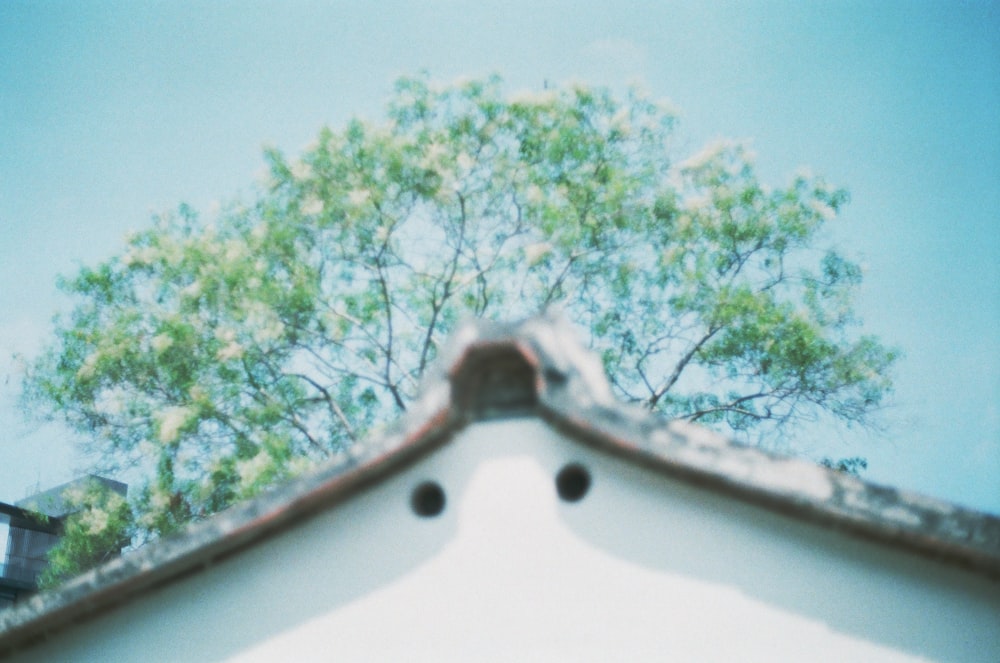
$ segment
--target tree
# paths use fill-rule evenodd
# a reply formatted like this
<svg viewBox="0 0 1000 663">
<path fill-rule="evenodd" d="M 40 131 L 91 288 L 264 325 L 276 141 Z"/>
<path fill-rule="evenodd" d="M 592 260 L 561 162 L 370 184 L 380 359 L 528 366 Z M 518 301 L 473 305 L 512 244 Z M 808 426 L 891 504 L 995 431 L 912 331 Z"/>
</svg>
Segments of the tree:
<svg viewBox="0 0 1000 663">
<path fill-rule="evenodd" d="M 889 371 L 897 355 L 873 337 L 858 335 L 850 297 L 862 278 L 858 266 L 822 243 L 822 230 L 848 200 L 845 192 L 804 174 L 782 188 L 768 188 L 758 180 L 751 154 L 741 144 L 720 142 L 679 163 L 670 159 L 675 116 L 634 89 L 620 102 L 607 90 L 575 86 L 506 98 L 499 78 L 439 86 L 421 77 L 399 80 L 384 123 L 353 120 L 339 132 L 325 128 L 297 160 L 268 149 L 269 177 L 251 204 L 234 203 L 206 222 L 187 206 L 157 218 L 154 227 L 129 237 L 125 252 L 60 284 L 78 302 L 26 379 L 26 402 L 82 431 L 110 468 L 139 467 L 148 480 L 131 501 L 133 534 L 140 542 L 222 509 L 315 462 L 359 442 L 372 427 L 404 411 L 436 349 L 462 316 L 513 319 L 558 303 L 583 328 L 621 396 L 669 417 L 683 417 L 744 437 L 776 434 L 819 416 L 867 426 L 891 389 Z"/>
<path fill-rule="evenodd" d="M 75 512 L 65 517 L 62 523 L 60 541 L 48 552 L 48 563 L 39 578 L 39 584 L 43 589 L 57 586 L 64 580 L 98 565 L 118 555 L 122 549 L 129 545 L 134 526 L 133 513 L 125 498 L 105 485 L 98 482 L 91 482 L 87 485 L 66 491 L 63 495 L 64 507 Z"/>
</svg>

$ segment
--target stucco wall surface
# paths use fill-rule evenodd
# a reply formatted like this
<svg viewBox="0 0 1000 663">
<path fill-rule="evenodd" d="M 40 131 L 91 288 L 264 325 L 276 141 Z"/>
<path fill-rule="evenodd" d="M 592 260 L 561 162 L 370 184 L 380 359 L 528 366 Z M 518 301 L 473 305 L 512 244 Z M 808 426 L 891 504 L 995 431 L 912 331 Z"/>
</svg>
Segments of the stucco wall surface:
<svg viewBox="0 0 1000 663">
<path fill-rule="evenodd" d="M 420 462 L 286 532 L 17 654 L 11 661 L 253 661 L 488 660 L 907 661 L 1000 661 L 1000 584 L 951 567 L 758 509 L 631 465 L 565 439 L 536 418 L 475 423 Z M 588 468 L 593 483 L 581 502 L 566 503 L 557 496 L 554 477 L 570 461 Z M 427 479 L 438 482 L 448 498 L 442 515 L 418 518 L 409 505 L 413 488 Z"/>
</svg>

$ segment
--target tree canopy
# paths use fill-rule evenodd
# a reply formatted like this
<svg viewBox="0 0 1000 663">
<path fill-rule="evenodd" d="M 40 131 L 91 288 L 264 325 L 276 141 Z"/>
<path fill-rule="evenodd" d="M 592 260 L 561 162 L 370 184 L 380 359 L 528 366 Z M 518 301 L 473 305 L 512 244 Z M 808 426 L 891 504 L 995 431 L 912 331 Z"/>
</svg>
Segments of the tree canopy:
<svg viewBox="0 0 1000 663">
<path fill-rule="evenodd" d="M 847 201 L 847 193 L 807 174 L 773 189 L 759 180 L 751 153 L 740 143 L 718 142 L 687 158 L 674 159 L 675 114 L 633 89 L 621 100 L 608 91 L 579 85 L 509 96 L 498 78 L 435 85 L 426 76 L 398 80 L 384 121 L 351 120 L 342 130 L 323 129 L 314 143 L 293 159 L 267 149 L 268 177 L 250 202 L 235 202 L 206 219 L 187 206 L 158 217 L 152 227 L 131 235 L 122 254 L 60 283 L 77 301 L 72 313 L 58 323 L 55 339 L 28 371 L 25 394 L 28 407 L 57 417 L 82 432 L 107 469 L 134 467 L 146 480 L 112 520 L 140 542 L 207 516 L 355 443 L 406 408 L 437 349 L 463 315 L 512 320 L 556 304 L 563 308 L 601 358 L 619 396 L 662 414 L 696 421 L 743 437 L 777 434 L 819 416 L 867 426 L 890 391 L 895 351 L 861 332 L 850 300 L 861 279 L 860 267 L 824 242 L 823 230 Z"/>
</svg>

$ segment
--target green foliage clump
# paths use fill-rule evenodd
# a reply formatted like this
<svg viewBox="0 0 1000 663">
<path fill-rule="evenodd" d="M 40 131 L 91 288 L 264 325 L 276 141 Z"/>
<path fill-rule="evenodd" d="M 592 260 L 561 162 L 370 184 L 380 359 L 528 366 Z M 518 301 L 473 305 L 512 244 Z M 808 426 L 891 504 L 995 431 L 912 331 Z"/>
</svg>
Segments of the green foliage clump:
<svg viewBox="0 0 1000 663">
<path fill-rule="evenodd" d="M 854 456 L 856 457 L 845 458 L 836 460 L 829 458 L 822 458 L 819 463 L 825 467 L 856 476 L 860 476 L 863 471 L 867 469 L 868 463 L 866 459 L 862 457 Z"/>
<path fill-rule="evenodd" d="M 58 545 L 49 552 L 49 563 L 38 580 L 42 589 L 56 587 L 65 580 L 100 564 L 116 556 L 129 544 L 134 524 L 132 510 L 125 497 L 96 482 L 74 491 L 69 491 L 63 495 L 66 509 L 73 512 L 64 520 L 62 536 Z"/>
</svg>

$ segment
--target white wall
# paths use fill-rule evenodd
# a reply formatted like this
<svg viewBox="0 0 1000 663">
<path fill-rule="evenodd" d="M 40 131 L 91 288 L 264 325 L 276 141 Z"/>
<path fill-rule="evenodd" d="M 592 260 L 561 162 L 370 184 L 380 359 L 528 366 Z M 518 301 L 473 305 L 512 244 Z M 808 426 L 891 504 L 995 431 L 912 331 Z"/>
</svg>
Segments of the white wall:
<svg viewBox="0 0 1000 663">
<path fill-rule="evenodd" d="M 534 419 L 476 424 L 430 458 L 364 494 L 267 543 L 23 653 L 16 661 L 78 660 L 82 661 L 537 660 L 847 661 L 1000 660 L 1000 584 L 770 514 L 611 460 L 560 438 Z M 555 496 L 554 477 L 564 462 L 582 461 L 592 472 L 594 484 L 582 502 L 566 505 Z M 418 519 L 409 508 L 409 491 L 424 478 L 438 480 L 450 500 L 442 516 Z"/>
</svg>

